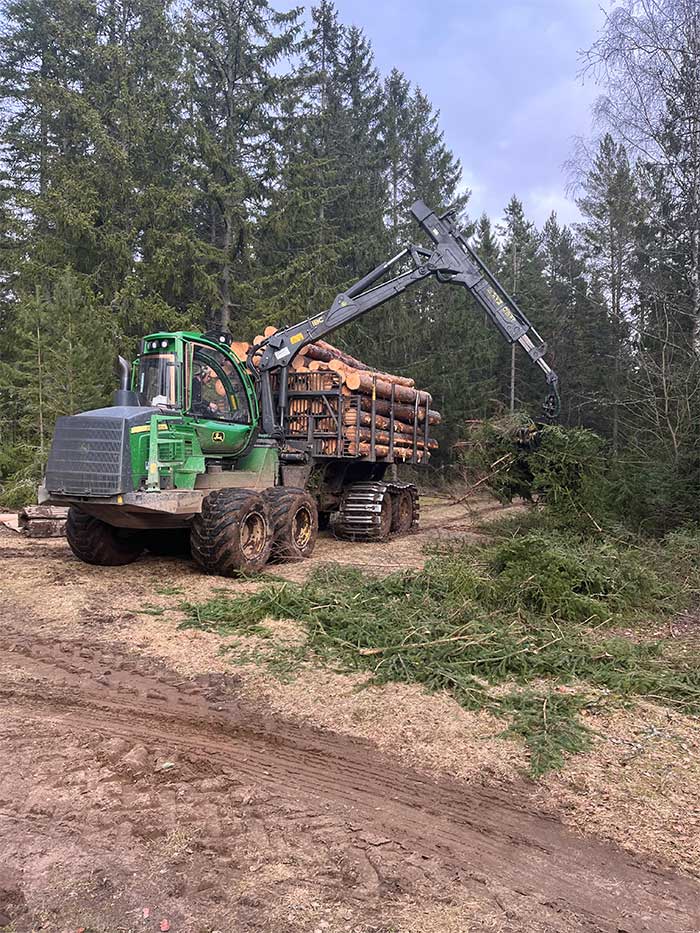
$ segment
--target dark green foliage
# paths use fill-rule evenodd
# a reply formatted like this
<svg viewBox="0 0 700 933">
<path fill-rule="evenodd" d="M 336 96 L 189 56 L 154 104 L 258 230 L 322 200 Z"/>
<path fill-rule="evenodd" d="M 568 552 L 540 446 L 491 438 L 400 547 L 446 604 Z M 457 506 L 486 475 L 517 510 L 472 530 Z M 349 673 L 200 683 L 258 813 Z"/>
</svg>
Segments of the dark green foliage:
<svg viewBox="0 0 700 933">
<path fill-rule="evenodd" d="M 18 509 L 35 500 L 37 483 L 45 466 L 45 454 L 40 450 L 25 444 L 3 446 L 0 456 L 0 507 L 7 509 Z"/>
<path fill-rule="evenodd" d="M 611 488 L 606 468 L 605 442 L 593 432 L 583 429 L 566 429 L 553 425 L 535 425 L 526 415 L 515 415 L 476 424 L 459 448 L 459 458 L 472 480 L 487 485 L 504 503 L 518 496 L 529 500 L 536 499 L 546 502 L 552 515 L 556 515 L 561 522 L 572 527 L 590 528 L 608 512 L 611 496 Z"/>
<path fill-rule="evenodd" d="M 296 52 L 298 9 L 285 13 L 274 10 L 265 0 L 236 0 L 223 4 L 209 0 L 193 0 L 184 10 L 181 32 L 185 50 L 184 94 L 187 116 L 183 128 L 187 136 L 195 231 L 200 253 L 198 259 L 199 293 L 193 296 L 204 304 L 207 325 L 239 329 L 242 338 L 250 326 L 250 309 L 254 299 L 250 284 L 256 247 L 255 222 L 273 193 L 279 177 L 277 145 L 279 132 L 277 109 L 286 105 L 289 80 L 288 57 Z"/>
<path fill-rule="evenodd" d="M 623 408 L 627 393 L 627 384 L 631 369 L 630 319 L 628 311 L 634 288 L 633 268 L 641 210 L 638 189 L 625 147 L 615 142 L 610 134 L 605 134 L 583 182 L 583 195 L 577 203 L 586 221 L 578 227 L 584 256 L 601 289 L 607 311 L 606 327 L 598 335 L 600 352 L 607 357 L 605 395 L 610 405 L 609 429 L 613 447 L 616 453 L 623 440 L 624 426 Z"/>
<path fill-rule="evenodd" d="M 677 583 L 697 587 L 700 538 L 691 533 L 669 539 L 664 545 L 636 551 L 612 543 L 572 542 L 569 535 L 540 530 L 500 541 L 482 550 L 469 545 L 445 549 L 428 561 L 424 570 L 374 579 L 342 566 L 318 569 L 303 586 L 287 582 L 267 584 L 250 596 L 220 599 L 200 606 L 186 604 L 187 623 L 227 634 L 253 632 L 268 619 L 295 619 L 307 632 L 306 657 L 371 672 L 375 682 L 418 682 L 431 691 L 446 690 L 467 708 L 485 708 L 509 721 L 509 733 L 523 736 L 531 750 L 533 770 L 538 773 L 561 762 L 561 754 L 585 748 L 587 737 L 576 713 L 604 690 L 616 696 L 651 696 L 692 713 L 700 711 L 700 667 L 689 662 L 679 666 L 665 656 L 664 642 L 637 642 L 608 634 L 611 627 L 624 621 L 632 625 L 638 613 L 661 615 L 678 608 L 689 595 Z M 495 685 L 509 685 L 511 689 L 493 692 Z M 276 661 L 284 650 L 278 646 L 274 654 Z"/>
<path fill-rule="evenodd" d="M 488 488 L 505 503 L 517 497 L 547 503 L 549 519 L 574 532 L 594 534 L 614 523 L 632 532 L 658 536 L 697 517 L 697 505 L 700 482 L 697 453 L 687 450 L 685 458 L 675 462 L 654 458 L 643 450 L 614 457 L 608 444 L 598 435 L 585 429 L 566 429 L 551 425 L 536 425 L 523 414 L 476 423 L 458 449 L 459 460 L 468 479 Z"/>
<path fill-rule="evenodd" d="M 609 499 L 614 505 L 614 514 L 628 526 L 649 535 L 659 536 L 690 521 L 697 521 L 700 516 L 700 452 L 686 451 L 685 456 L 677 462 L 654 457 L 642 457 L 638 454 L 625 455 L 611 463 L 608 470 L 609 484 Z"/>
<path fill-rule="evenodd" d="M 34 294 L 19 297 L 8 333 L 15 350 L 9 362 L 0 361 L 0 427 L 7 439 L 0 450 L 0 503 L 7 507 L 21 506 L 34 499 L 37 482 L 44 467 L 54 423 L 59 416 L 99 406 L 108 402 L 112 378 L 114 334 L 113 324 L 95 299 L 91 291 L 69 268 L 45 291 L 37 288 Z"/>
<path fill-rule="evenodd" d="M 278 181 L 261 224 L 260 258 L 266 277 L 266 287 L 255 301 L 261 323 L 279 325 L 320 311 L 329 305 L 336 293 L 374 265 L 383 251 L 377 241 L 382 235 L 383 189 L 377 125 L 382 101 L 371 49 L 360 31 L 343 27 L 333 4 L 325 0 L 311 10 L 311 27 L 301 41 L 297 78 L 284 102 L 284 117 L 280 124 Z"/>
<path fill-rule="evenodd" d="M 551 691 L 540 693 L 528 689 L 509 694 L 501 702 L 501 709 L 510 716 L 511 721 L 504 734 L 516 737 L 524 741 L 529 751 L 531 772 L 536 776 L 564 765 L 564 756 L 584 751 L 590 746 L 590 733 L 578 716 L 581 710 L 590 704 L 585 696 Z"/>
<path fill-rule="evenodd" d="M 582 517 L 600 516 L 609 505 L 605 478 L 605 445 L 602 439 L 586 429 L 564 429 L 558 426 L 546 425 L 541 428 L 528 457 L 528 463 L 533 479 L 532 487 L 534 494 L 544 499 L 553 512 L 574 523 L 579 522 Z"/>
</svg>

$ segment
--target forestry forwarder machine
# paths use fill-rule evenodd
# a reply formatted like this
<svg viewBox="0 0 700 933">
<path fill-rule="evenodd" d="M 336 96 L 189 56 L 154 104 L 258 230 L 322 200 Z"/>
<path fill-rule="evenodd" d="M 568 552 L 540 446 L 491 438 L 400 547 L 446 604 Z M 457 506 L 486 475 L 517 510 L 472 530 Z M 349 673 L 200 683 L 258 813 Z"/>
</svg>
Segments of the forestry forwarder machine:
<svg viewBox="0 0 700 933">
<path fill-rule="evenodd" d="M 549 387 L 544 418 L 555 419 L 559 409 L 558 379 L 543 357 L 547 346 L 512 299 L 471 249 L 450 211 L 439 216 L 418 200 L 410 210 L 433 246 L 409 245 L 337 296 L 329 310 L 275 333 L 249 352 L 247 366 L 230 350 L 230 334 L 175 332 L 146 335 L 133 369 L 120 357 L 121 384 L 112 406 L 58 419 L 39 504 L 68 506 L 67 539 L 77 558 L 96 565 L 122 565 L 137 559 L 145 549 L 157 554 L 185 552 L 188 546 L 203 570 L 226 576 L 259 569 L 270 559 L 300 559 L 311 555 L 319 524 L 336 511 L 335 533 L 351 539 L 377 540 L 413 529 L 418 523 L 417 487 L 384 479 L 388 464 L 399 458 L 415 464 L 427 460 L 429 409 L 414 403 L 411 454 L 394 449 L 394 411 L 389 410 L 389 445 L 378 459 L 375 442 L 378 399 L 347 398 L 339 387 L 313 380 L 322 373 L 296 374 L 289 366 L 300 350 L 432 276 L 440 283 L 466 287 L 507 342 L 519 344 L 544 373 Z M 340 444 L 343 412 L 355 405 L 359 425 L 370 423 L 370 444 L 350 453 Z M 326 421 L 310 415 L 306 437 L 289 431 L 291 400 L 313 398 Z M 203 389 L 214 371 L 221 405 L 208 404 Z M 379 281 L 401 262 L 405 269 L 386 281 Z M 328 438 L 337 438 L 338 447 L 328 447 Z M 328 417 L 337 428 L 328 432 Z"/>
</svg>

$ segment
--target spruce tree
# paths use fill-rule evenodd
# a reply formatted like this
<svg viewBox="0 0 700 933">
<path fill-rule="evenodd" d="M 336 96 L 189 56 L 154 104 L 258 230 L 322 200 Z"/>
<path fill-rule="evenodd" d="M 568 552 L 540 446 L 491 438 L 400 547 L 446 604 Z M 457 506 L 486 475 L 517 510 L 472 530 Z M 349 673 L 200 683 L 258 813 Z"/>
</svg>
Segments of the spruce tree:
<svg viewBox="0 0 700 933">
<path fill-rule="evenodd" d="M 394 70 L 385 82 L 382 133 L 386 159 L 385 182 L 388 194 L 387 215 L 391 252 L 421 240 L 420 232 L 410 214 L 410 205 L 420 197 L 437 210 L 453 204 L 462 205 L 467 199 L 456 194 L 462 168 L 447 146 L 439 126 L 439 116 L 421 90 L 412 88 L 401 73 Z M 420 379 L 436 377 L 435 364 L 439 334 L 454 306 L 455 296 L 447 288 L 423 283 L 382 309 L 377 317 L 364 323 L 360 341 L 369 359 L 377 365 L 408 373 Z"/>
<path fill-rule="evenodd" d="M 605 134 L 583 183 L 583 195 L 577 202 L 585 221 L 576 227 L 589 267 L 595 272 L 606 299 L 612 335 L 610 370 L 610 429 L 614 450 L 621 444 L 622 423 L 627 381 L 630 331 L 633 315 L 635 283 L 634 269 L 637 231 L 640 220 L 640 205 L 637 187 L 625 148 L 614 141 L 610 134 Z"/>
<path fill-rule="evenodd" d="M 51 289 L 45 292 L 37 285 L 33 294 L 19 295 L 10 334 L 15 348 L 14 358 L 0 365 L 0 386 L 15 405 L 20 438 L 43 457 L 47 452 L 55 421 L 58 416 L 92 408 L 108 401 L 114 365 L 115 330 L 107 312 L 99 306 L 91 291 L 74 271 L 69 268 L 57 277 Z"/>
<path fill-rule="evenodd" d="M 189 303 L 185 283 L 189 281 L 184 257 L 193 242 L 187 235 L 187 196 L 182 192 L 180 167 L 185 160 L 178 135 L 179 117 L 177 79 L 179 60 L 165 1 L 147 0 L 125 3 L 115 0 L 98 6 L 85 0 L 63 0 L 49 9 L 30 0 L 15 0 L 7 6 L 7 24 L 0 73 L 7 117 L 1 132 L 14 184 L 11 204 L 20 227 L 17 269 L 19 291 L 50 291 L 67 266 L 73 268 L 117 318 L 120 332 L 132 337 L 145 330 L 182 322 L 176 311 Z"/>
<path fill-rule="evenodd" d="M 278 180 L 260 224 L 258 258 L 260 287 L 255 306 L 260 329 L 267 323 L 281 325 L 322 309 L 332 296 L 334 278 L 338 282 L 337 267 L 339 258 L 330 202 L 336 197 L 337 151 L 332 144 L 332 131 L 339 123 L 339 99 L 338 79 L 341 31 L 336 12 L 330 3 L 312 10 L 311 27 L 302 38 L 295 80 L 288 85 L 282 103 L 278 142 Z"/>
<path fill-rule="evenodd" d="M 50 280 L 50 271 L 77 261 L 81 240 L 89 240 L 95 202 L 90 189 L 80 187 L 87 164 L 85 157 L 87 147 L 82 125 L 83 111 L 82 94 L 89 65 L 89 54 L 96 41 L 97 30 L 94 7 L 83 0 L 62 0 L 51 7 L 36 0 L 11 0 L 3 9 L 3 32 L 0 59 L 0 91 L 3 103 L 2 140 L 9 181 L 8 204 L 17 221 L 24 248 L 18 250 L 25 283 L 29 286 Z"/>
<path fill-rule="evenodd" d="M 612 356 L 612 333 L 605 303 L 595 281 L 589 281 L 586 266 L 573 234 L 567 226 L 560 226 L 554 212 L 545 223 L 542 233 L 543 274 L 548 294 L 547 304 L 537 311 L 537 323 L 549 346 L 548 359 L 562 380 L 562 421 L 573 426 L 585 425 L 604 430 L 607 423 L 607 401 L 610 385 L 610 373 L 607 365 L 591 366 L 591 359 L 596 356 L 606 360 Z"/>
<path fill-rule="evenodd" d="M 118 315 L 121 329 L 134 339 L 146 330 L 189 324 L 192 306 L 207 283 L 200 270 L 203 251 L 190 222 L 191 193 L 186 167 L 189 163 L 181 107 L 180 79 L 182 64 L 179 38 L 170 14 L 170 0 L 110 0 L 98 6 L 98 41 L 90 51 L 83 101 L 86 111 L 86 140 L 93 148 L 84 182 L 93 189 L 96 203 L 94 215 L 94 259 L 83 251 L 83 265 L 95 288 Z"/>
<path fill-rule="evenodd" d="M 500 263 L 501 255 L 501 251 L 490 219 L 484 211 L 480 216 L 475 226 L 474 239 L 474 246 L 482 262 L 493 272 L 497 269 Z"/>
<path fill-rule="evenodd" d="M 543 311 L 547 306 L 546 287 L 543 276 L 544 263 L 541 251 L 541 238 L 533 223 L 526 218 L 522 202 L 514 195 L 506 206 L 500 230 L 503 240 L 501 256 L 500 279 L 504 287 L 513 297 L 534 326 L 545 333 L 547 324 L 543 319 Z M 507 407 L 523 405 L 528 411 L 537 411 L 543 394 L 540 375 L 522 355 L 516 346 L 509 347 L 500 341 L 497 366 L 498 394 Z"/>
<path fill-rule="evenodd" d="M 406 216 L 412 194 L 407 157 L 408 152 L 407 145 L 411 115 L 410 99 L 411 87 L 410 83 L 403 73 L 394 68 L 384 82 L 384 108 L 382 116 L 382 129 L 388 203 L 388 210 L 387 222 L 392 240 L 392 249 L 397 250 L 404 240 L 404 235 L 407 229 Z"/>
<path fill-rule="evenodd" d="M 386 198 L 383 177 L 383 154 L 378 135 L 382 95 L 370 45 L 360 30 L 341 25 L 334 5 L 326 0 L 312 9 L 310 28 L 302 40 L 297 82 L 290 86 L 284 110 L 284 129 L 279 142 L 280 164 L 279 181 L 261 226 L 259 257 L 267 276 L 258 309 L 260 319 L 269 318 L 276 323 L 315 313 L 328 307 L 335 295 L 386 256 L 384 217 Z M 357 327 L 346 328 L 336 337 L 341 342 L 356 339 Z"/>
<path fill-rule="evenodd" d="M 384 225 L 388 202 L 384 176 L 385 158 L 381 137 L 381 122 L 384 100 L 379 75 L 375 67 L 372 49 L 362 31 L 351 26 L 345 33 L 341 48 L 340 76 L 343 95 L 343 113 L 347 126 L 348 157 L 344 158 L 346 179 L 339 207 L 349 238 L 348 272 L 357 279 L 383 259 L 389 246 Z"/>
<path fill-rule="evenodd" d="M 202 278 L 203 299 L 211 303 L 206 312 L 207 323 L 227 328 L 246 329 L 255 300 L 256 221 L 272 196 L 278 177 L 274 139 L 275 121 L 287 83 L 285 59 L 295 50 L 298 10 L 282 13 L 273 9 L 265 0 L 237 0 L 224 4 L 209 0 L 194 0 L 184 16 L 183 33 L 187 53 L 186 100 L 192 159 L 192 177 L 196 193 L 195 220 L 202 242 L 207 244 L 207 273 L 216 283 L 217 295 Z"/>
</svg>

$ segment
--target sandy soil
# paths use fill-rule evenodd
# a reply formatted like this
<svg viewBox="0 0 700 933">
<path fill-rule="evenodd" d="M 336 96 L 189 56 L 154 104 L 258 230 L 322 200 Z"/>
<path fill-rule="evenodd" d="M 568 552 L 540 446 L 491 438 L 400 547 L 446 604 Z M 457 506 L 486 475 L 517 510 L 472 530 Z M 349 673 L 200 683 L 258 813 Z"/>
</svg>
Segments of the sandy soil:
<svg viewBox="0 0 700 933">
<path fill-rule="evenodd" d="M 64 541 L 28 541 L 8 532 L 0 535 L 0 565 L 3 601 L 0 654 L 0 927 L 9 931 L 207 931 L 352 931 L 356 933 L 498 931 L 670 931 L 700 931 L 700 886 L 690 873 L 698 867 L 698 730 L 696 724 L 653 709 L 621 711 L 594 725 L 600 735 L 592 751 L 536 786 L 524 777 L 525 757 L 520 746 L 499 736 L 503 724 L 463 710 L 446 696 L 427 696 L 417 687 L 396 685 L 358 690 L 363 678 L 305 668 L 291 683 L 279 683 L 261 669 L 231 667 L 218 636 L 177 629 L 179 600 L 208 598 L 220 589 L 238 592 L 253 585 L 204 577 L 187 561 L 146 559 L 128 568 L 92 569 L 74 560 Z M 424 530 L 388 552 L 383 545 L 346 545 L 326 536 L 311 564 L 337 560 L 377 570 L 421 566 L 423 546 L 435 535 L 461 535 L 502 510 L 482 500 L 470 511 L 435 501 L 423 511 Z M 291 579 L 309 571 L 308 564 L 284 569 Z M 294 626 L 279 626 L 279 638 L 295 638 Z M 148 605 L 161 615 L 135 613 Z"/>
</svg>

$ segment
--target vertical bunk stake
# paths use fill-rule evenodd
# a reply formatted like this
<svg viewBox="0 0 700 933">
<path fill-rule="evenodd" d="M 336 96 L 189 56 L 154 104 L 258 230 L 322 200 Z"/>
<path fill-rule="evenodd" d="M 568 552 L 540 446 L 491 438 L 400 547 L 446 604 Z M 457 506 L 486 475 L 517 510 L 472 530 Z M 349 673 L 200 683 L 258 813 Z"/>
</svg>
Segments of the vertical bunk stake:
<svg viewBox="0 0 700 933">
<path fill-rule="evenodd" d="M 424 447 L 421 462 L 427 462 L 430 456 L 428 444 L 429 440 L 429 401 L 426 397 L 425 409 L 424 430 Z"/>
<path fill-rule="evenodd" d="M 394 463 L 394 442 L 395 420 L 395 383 L 392 382 L 391 387 L 390 414 L 389 437 L 389 458 L 392 464 Z"/>
<path fill-rule="evenodd" d="M 284 366 L 279 369 L 278 398 L 279 424 L 283 435 L 286 433 L 285 430 L 288 419 L 287 407 L 288 401 L 288 367 Z"/>
<path fill-rule="evenodd" d="M 418 391 L 416 391 L 416 397 L 414 403 L 413 432 L 412 464 L 418 463 L 417 454 L 418 424 L 418 418 L 419 396 Z"/>
<path fill-rule="evenodd" d="M 376 462 L 376 447 L 375 443 L 376 437 L 376 376 L 373 377 L 371 412 L 371 427 L 370 432 L 371 436 L 370 441 L 370 459 L 374 462 Z M 358 426 L 358 450 L 359 448 L 359 424 Z"/>
<path fill-rule="evenodd" d="M 316 453 L 315 424 L 313 414 L 313 398 L 308 395 L 304 396 L 304 408 L 307 419 L 307 437 L 312 450 Z M 311 388 L 309 381 L 305 379 L 306 383 L 307 391 Z M 323 452 L 323 442 L 320 440 L 321 452 Z"/>
</svg>

